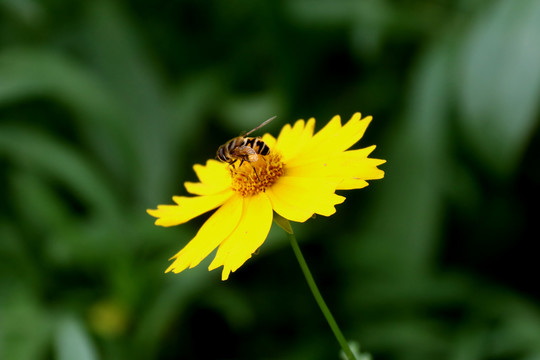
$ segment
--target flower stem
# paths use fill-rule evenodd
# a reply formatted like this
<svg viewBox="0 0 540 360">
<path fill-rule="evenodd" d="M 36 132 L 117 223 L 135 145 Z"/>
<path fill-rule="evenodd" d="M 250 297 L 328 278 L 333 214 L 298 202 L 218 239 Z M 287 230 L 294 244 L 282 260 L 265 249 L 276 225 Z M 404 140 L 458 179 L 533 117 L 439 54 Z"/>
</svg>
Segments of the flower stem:
<svg viewBox="0 0 540 360">
<path fill-rule="evenodd" d="M 325 302 L 317 286 L 306 262 L 301 251 L 295 236 L 292 230 L 287 232 L 292 247 L 303 273 L 316 301 L 320 308 L 342 349 L 348 360 L 355 360 L 356 358 L 351 349 Z"/>
</svg>

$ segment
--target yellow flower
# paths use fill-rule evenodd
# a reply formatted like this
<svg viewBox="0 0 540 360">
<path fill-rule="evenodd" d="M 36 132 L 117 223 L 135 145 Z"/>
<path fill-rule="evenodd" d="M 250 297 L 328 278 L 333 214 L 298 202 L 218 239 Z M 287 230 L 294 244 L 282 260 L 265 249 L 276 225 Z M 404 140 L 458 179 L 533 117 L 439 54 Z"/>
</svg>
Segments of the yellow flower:
<svg viewBox="0 0 540 360">
<path fill-rule="evenodd" d="M 291 221 L 304 222 L 316 214 L 329 216 L 335 213 L 335 205 L 342 203 L 346 198 L 335 194 L 336 190 L 360 189 L 368 185 L 367 180 L 382 179 L 385 173 L 376 167 L 386 161 L 368 157 L 376 146 L 353 150 L 347 150 L 361 138 L 371 120 L 371 116 L 362 119 L 360 113 L 356 113 L 345 125 L 341 125 L 340 117 L 336 116 L 320 131 L 314 135 L 315 119 L 299 120 L 293 126 L 285 125 L 277 139 L 266 133 L 261 139 L 272 149 L 266 156 L 259 155 L 256 162 L 244 162 L 240 167 L 238 162 L 233 166 L 214 160 L 208 160 L 206 165 L 195 165 L 194 170 L 200 181 L 195 183 L 185 182 L 186 190 L 194 197 L 174 196 L 175 205 L 160 205 L 154 210 L 147 210 L 149 214 L 157 218 L 155 225 L 172 226 L 184 223 L 211 210 L 218 208 L 202 226 L 194 238 L 172 258 L 173 262 L 167 270 L 177 273 L 196 266 L 215 249 L 218 248 L 215 258 L 209 266 L 210 271 L 223 265 L 222 280 L 226 280 L 230 274 L 243 265 L 264 242 L 271 227 L 274 212 Z"/>
</svg>

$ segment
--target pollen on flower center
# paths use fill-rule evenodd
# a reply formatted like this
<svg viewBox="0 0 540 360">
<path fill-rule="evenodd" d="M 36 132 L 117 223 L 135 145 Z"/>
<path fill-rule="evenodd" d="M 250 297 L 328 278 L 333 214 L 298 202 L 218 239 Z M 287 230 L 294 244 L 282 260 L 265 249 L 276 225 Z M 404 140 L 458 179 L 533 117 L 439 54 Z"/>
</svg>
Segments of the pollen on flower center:
<svg viewBox="0 0 540 360">
<path fill-rule="evenodd" d="M 267 155 L 258 155 L 258 160 L 254 162 L 245 162 L 240 166 L 231 165 L 230 167 L 232 179 L 232 189 L 245 197 L 255 195 L 266 190 L 269 187 L 284 173 L 283 166 L 280 155 L 273 152 L 271 152 Z"/>
</svg>

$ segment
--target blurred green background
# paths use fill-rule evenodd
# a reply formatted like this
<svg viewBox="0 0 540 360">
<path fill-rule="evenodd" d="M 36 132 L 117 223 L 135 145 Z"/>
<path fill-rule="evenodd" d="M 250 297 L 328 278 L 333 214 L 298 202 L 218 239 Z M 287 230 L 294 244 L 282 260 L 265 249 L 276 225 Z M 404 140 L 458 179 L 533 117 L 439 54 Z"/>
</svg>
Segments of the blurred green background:
<svg viewBox="0 0 540 360">
<path fill-rule="evenodd" d="M 442 0 L 142 1 L 0 0 L 0 360 L 49 359 L 337 359 L 339 348 L 310 293 L 283 232 L 275 226 L 259 253 L 223 283 L 219 271 L 207 272 L 208 259 L 196 268 L 177 275 L 163 274 L 170 258 L 193 237 L 205 217 L 175 228 L 158 228 L 144 211 L 184 193 L 183 182 L 196 180 L 191 166 L 214 156 L 217 146 L 275 114 L 279 118 L 264 129 L 276 135 L 282 125 L 315 115 L 319 128 L 337 113 L 346 119 L 357 110 L 375 117 L 359 147 L 378 144 L 374 157 L 387 159 L 385 180 L 374 181 L 367 189 L 342 193 L 348 198 L 335 215 L 293 225 L 324 296 L 347 337 L 378 360 L 438 359 L 461 360 L 540 359 L 540 299 L 538 255 L 535 245 L 539 238 L 537 207 L 539 197 L 540 0 Z"/>
</svg>

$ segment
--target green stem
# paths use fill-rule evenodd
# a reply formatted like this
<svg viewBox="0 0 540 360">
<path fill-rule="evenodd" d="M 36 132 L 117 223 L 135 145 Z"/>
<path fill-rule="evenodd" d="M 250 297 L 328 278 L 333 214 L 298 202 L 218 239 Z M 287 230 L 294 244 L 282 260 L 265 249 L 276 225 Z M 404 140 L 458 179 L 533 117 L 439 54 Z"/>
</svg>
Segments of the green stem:
<svg viewBox="0 0 540 360">
<path fill-rule="evenodd" d="M 315 299 L 340 345 L 348 360 L 354 360 L 356 359 L 346 340 L 324 300 L 315 282 L 307 264 L 303 256 L 295 236 L 289 224 L 290 233 L 288 230 L 287 233 L 293 250 Z"/>
</svg>

